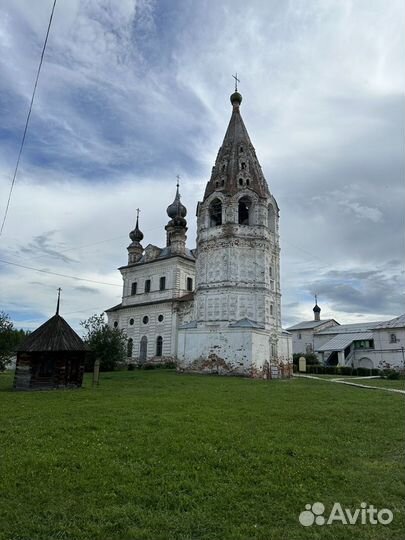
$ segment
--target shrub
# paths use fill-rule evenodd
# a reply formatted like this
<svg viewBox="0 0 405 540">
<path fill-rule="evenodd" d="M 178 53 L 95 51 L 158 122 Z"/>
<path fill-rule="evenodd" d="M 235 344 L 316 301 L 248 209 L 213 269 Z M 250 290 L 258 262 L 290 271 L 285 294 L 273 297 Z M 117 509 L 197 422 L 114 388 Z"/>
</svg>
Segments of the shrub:
<svg viewBox="0 0 405 540">
<path fill-rule="evenodd" d="M 298 366 L 300 357 L 304 357 L 306 359 L 307 369 L 309 365 L 319 365 L 319 360 L 315 353 L 294 353 L 293 356 L 293 364 Z"/>
<path fill-rule="evenodd" d="M 325 374 L 337 374 L 337 367 L 335 366 L 325 366 Z"/>
<path fill-rule="evenodd" d="M 127 365 L 129 366 L 127 367 L 128 371 L 131 371 L 135 370 L 135 364 L 131 363 Z"/>
<path fill-rule="evenodd" d="M 395 370 L 391 371 L 387 374 L 386 378 L 390 380 L 399 380 L 400 378 L 400 373 L 397 371 L 393 371 Z"/>
<path fill-rule="evenodd" d="M 349 376 L 353 374 L 353 368 L 349 366 L 342 366 L 338 368 L 338 373 L 341 375 Z"/>
<path fill-rule="evenodd" d="M 356 375 L 359 376 L 371 376 L 371 368 L 359 367 L 356 370 Z"/>
</svg>

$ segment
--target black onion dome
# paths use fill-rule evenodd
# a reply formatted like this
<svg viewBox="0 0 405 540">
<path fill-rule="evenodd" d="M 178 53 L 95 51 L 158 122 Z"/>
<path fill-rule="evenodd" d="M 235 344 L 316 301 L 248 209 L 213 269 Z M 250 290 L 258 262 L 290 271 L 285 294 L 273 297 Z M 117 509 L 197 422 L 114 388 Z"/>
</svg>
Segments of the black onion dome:
<svg viewBox="0 0 405 540">
<path fill-rule="evenodd" d="M 233 104 L 235 102 L 239 103 L 239 105 L 241 104 L 242 100 L 242 96 L 239 92 L 235 91 L 230 97 L 231 104 Z"/>
<path fill-rule="evenodd" d="M 136 225 L 134 230 L 132 230 L 129 234 L 130 239 L 134 242 L 141 242 L 144 237 L 144 236 L 140 229 L 139 228 L 139 218 L 137 217 Z"/>
<path fill-rule="evenodd" d="M 187 210 L 185 206 L 181 203 L 180 198 L 179 188 L 177 185 L 177 189 L 175 199 L 172 204 L 170 204 L 167 208 L 167 215 L 172 219 L 176 218 L 177 217 L 185 218 L 187 214 Z"/>
<path fill-rule="evenodd" d="M 319 313 L 321 312 L 321 308 L 316 304 L 313 309 L 313 310 L 315 313 Z"/>
</svg>

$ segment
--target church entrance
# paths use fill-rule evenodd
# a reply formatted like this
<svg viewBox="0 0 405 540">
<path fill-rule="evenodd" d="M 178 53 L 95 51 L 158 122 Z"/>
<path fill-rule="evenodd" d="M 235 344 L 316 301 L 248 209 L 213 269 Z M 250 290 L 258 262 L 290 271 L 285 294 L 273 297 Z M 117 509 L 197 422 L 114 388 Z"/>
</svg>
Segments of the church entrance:
<svg viewBox="0 0 405 540">
<path fill-rule="evenodd" d="M 146 362 L 147 356 L 147 338 L 148 337 L 144 336 L 141 338 L 140 345 L 140 352 L 139 361 L 142 362 Z"/>
</svg>

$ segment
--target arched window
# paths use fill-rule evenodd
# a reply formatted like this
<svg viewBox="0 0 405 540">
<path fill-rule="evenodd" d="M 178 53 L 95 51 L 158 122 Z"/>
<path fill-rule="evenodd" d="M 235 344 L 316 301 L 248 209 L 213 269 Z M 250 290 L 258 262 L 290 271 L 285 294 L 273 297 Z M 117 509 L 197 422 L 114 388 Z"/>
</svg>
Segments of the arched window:
<svg viewBox="0 0 405 540">
<path fill-rule="evenodd" d="M 251 202 L 249 198 L 247 197 L 243 197 L 239 200 L 238 207 L 238 223 L 242 225 L 249 225 L 249 215 L 251 206 Z"/>
<path fill-rule="evenodd" d="M 133 347 L 133 339 L 131 338 L 129 338 L 127 342 L 127 356 L 128 358 L 132 357 Z"/>
<path fill-rule="evenodd" d="M 162 356 L 162 352 L 163 342 L 162 336 L 158 336 L 156 342 L 156 356 Z"/>
<path fill-rule="evenodd" d="M 269 205 L 268 212 L 268 226 L 271 232 L 275 232 L 275 211 L 273 205 Z"/>
<path fill-rule="evenodd" d="M 193 279 L 191 277 L 187 277 L 187 290 L 189 291 L 193 291 Z"/>
<path fill-rule="evenodd" d="M 131 285 L 131 295 L 136 295 L 137 291 L 137 282 L 133 282 Z"/>
<path fill-rule="evenodd" d="M 243 186 L 243 179 L 241 178 L 239 178 L 239 185 L 242 186 Z"/>
<path fill-rule="evenodd" d="M 166 289 L 166 277 L 164 276 L 162 277 L 160 277 L 160 289 L 161 291 Z"/>
<path fill-rule="evenodd" d="M 139 360 L 142 362 L 146 361 L 147 357 L 147 337 L 145 336 L 144 335 L 141 339 L 140 344 L 140 351 Z"/>
<path fill-rule="evenodd" d="M 210 222 L 210 227 L 222 225 L 222 204 L 220 200 L 218 199 L 214 199 L 211 204 L 209 208 Z"/>
<path fill-rule="evenodd" d="M 151 280 L 149 279 L 148 278 L 145 282 L 145 288 L 144 286 L 145 293 L 149 293 L 151 289 Z"/>
</svg>

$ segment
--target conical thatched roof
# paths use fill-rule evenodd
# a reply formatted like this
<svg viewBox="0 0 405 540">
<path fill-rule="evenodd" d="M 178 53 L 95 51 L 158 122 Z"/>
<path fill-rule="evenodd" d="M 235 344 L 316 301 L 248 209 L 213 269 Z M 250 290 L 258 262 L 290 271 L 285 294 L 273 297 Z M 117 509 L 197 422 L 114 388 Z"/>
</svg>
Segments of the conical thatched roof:
<svg viewBox="0 0 405 540">
<path fill-rule="evenodd" d="M 18 352 L 38 351 L 36 352 L 55 351 L 82 351 L 87 350 L 86 346 L 82 340 L 78 335 L 60 315 L 56 314 L 34 331 L 22 342 L 18 348 Z"/>
</svg>

